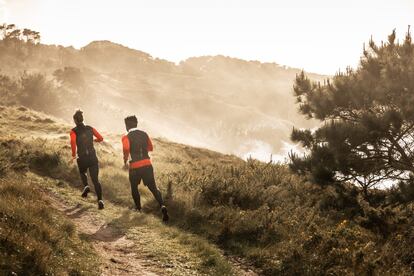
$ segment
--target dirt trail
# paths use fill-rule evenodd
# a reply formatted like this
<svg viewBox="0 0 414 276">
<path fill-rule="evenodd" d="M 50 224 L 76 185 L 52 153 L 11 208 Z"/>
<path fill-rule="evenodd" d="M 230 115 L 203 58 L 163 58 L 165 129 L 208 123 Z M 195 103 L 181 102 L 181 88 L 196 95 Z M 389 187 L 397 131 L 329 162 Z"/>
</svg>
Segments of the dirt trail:
<svg viewBox="0 0 414 276">
<path fill-rule="evenodd" d="M 53 206 L 57 209 L 65 213 L 75 224 L 80 234 L 85 236 L 91 243 L 98 254 L 102 257 L 103 263 L 101 268 L 102 274 L 106 276 L 115 275 L 133 275 L 152 276 L 163 275 L 159 272 L 155 273 L 155 267 L 152 272 L 148 270 L 145 260 L 140 257 L 133 249 L 135 245 L 133 241 L 127 239 L 125 235 L 120 234 L 114 229 L 103 221 L 97 218 L 79 203 L 74 206 L 69 206 L 69 204 L 51 195 L 50 200 Z"/>
<path fill-rule="evenodd" d="M 80 235 L 90 242 L 103 261 L 101 268 L 101 275 L 107 276 L 116 275 L 162 276 L 172 274 L 165 270 L 165 266 L 155 263 L 139 253 L 136 249 L 143 244 L 138 244 L 106 223 L 103 219 L 96 215 L 96 209 L 86 204 L 70 202 L 65 201 L 57 194 L 49 190 L 45 190 L 48 201 L 53 207 L 62 212 L 75 224 Z M 246 276 L 257 276 L 258 274 L 238 259 L 233 257 L 227 256 L 228 261 L 232 264 L 235 275 Z M 196 271 L 190 272 L 185 275 L 204 275 L 204 273 L 200 273 Z"/>
</svg>

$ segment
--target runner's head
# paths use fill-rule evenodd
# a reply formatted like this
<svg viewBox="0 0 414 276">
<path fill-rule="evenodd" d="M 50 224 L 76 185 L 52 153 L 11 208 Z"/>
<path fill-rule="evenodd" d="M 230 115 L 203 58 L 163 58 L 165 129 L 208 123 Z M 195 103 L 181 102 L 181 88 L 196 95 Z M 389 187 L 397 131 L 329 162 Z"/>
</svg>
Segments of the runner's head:
<svg viewBox="0 0 414 276">
<path fill-rule="evenodd" d="M 73 116 L 74 121 L 76 125 L 78 125 L 82 124 L 84 119 L 83 118 L 83 112 L 81 110 L 77 110 Z"/>
<path fill-rule="evenodd" d="M 135 115 L 131 115 L 133 116 L 129 116 L 124 119 L 125 123 L 125 124 L 127 131 L 133 128 L 136 128 L 138 123 L 138 121 Z"/>
</svg>

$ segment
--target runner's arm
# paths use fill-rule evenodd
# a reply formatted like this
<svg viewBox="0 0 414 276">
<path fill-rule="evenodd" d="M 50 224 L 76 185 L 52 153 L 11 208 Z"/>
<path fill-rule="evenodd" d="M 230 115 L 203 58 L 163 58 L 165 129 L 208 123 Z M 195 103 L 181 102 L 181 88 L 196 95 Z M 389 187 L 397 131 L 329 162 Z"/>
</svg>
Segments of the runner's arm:
<svg viewBox="0 0 414 276">
<path fill-rule="evenodd" d="M 75 158 L 76 156 L 76 133 L 72 130 L 71 129 L 70 136 L 70 142 L 72 154 L 72 157 Z"/>
<path fill-rule="evenodd" d="M 103 140 L 103 138 L 101 134 L 94 128 L 92 128 L 93 132 L 93 135 L 97 138 L 93 141 L 98 142 L 102 142 Z"/>
<path fill-rule="evenodd" d="M 125 164 L 126 164 L 128 160 L 130 152 L 130 145 L 128 137 L 125 134 L 122 138 L 123 154 L 124 165 Z"/>
</svg>

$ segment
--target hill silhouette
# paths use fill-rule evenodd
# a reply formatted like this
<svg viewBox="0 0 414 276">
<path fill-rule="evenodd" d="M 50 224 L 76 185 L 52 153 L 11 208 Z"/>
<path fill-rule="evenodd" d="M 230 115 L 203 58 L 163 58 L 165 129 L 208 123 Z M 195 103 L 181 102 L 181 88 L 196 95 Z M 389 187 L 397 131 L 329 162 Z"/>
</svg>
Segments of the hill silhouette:
<svg viewBox="0 0 414 276">
<path fill-rule="evenodd" d="M 211 56 L 193 57 L 176 64 L 162 59 L 154 58 L 150 54 L 108 41 L 95 41 L 78 50 L 72 47 L 26 43 L 17 41 L 13 43 L 0 41 L 0 74 L 18 78 L 23 71 L 43 74 L 46 78 L 55 82 L 56 92 L 60 97 L 58 112 L 53 113 L 69 121 L 75 107 L 84 109 L 89 118 L 89 122 L 100 128 L 117 131 L 123 130 L 118 121 L 130 113 L 137 114 L 143 126 L 155 135 L 165 137 L 171 140 L 208 148 L 244 157 L 251 155 L 267 160 L 271 153 L 283 153 L 285 144 L 289 141 L 289 134 L 293 126 L 300 127 L 312 127 L 316 123 L 303 118 L 296 112 L 295 101 L 292 92 L 292 83 L 296 75 L 301 70 L 272 63 L 263 63 L 256 61 L 249 61 L 223 56 Z M 325 76 L 310 74 L 316 80 L 320 80 Z"/>
</svg>

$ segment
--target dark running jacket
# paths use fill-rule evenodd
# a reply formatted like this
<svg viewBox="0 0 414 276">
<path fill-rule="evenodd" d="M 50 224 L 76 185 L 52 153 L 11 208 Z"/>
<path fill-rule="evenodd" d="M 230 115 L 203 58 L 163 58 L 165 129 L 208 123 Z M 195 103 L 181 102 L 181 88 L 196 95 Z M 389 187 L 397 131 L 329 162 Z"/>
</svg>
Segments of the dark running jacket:
<svg viewBox="0 0 414 276">
<path fill-rule="evenodd" d="M 86 157 L 92 156 L 90 157 L 96 156 L 96 154 L 93 143 L 94 141 L 99 142 L 103 141 L 103 137 L 99 133 L 97 130 L 90 126 L 86 126 L 83 124 L 81 124 L 72 129 L 70 133 L 70 141 L 72 153 L 72 157 L 76 157 L 76 153 L 80 159 Z M 94 136 L 97 138 L 94 140 Z"/>
<path fill-rule="evenodd" d="M 151 141 L 148 135 L 143 131 L 136 129 L 138 128 L 134 128 L 129 130 L 127 134 L 122 137 L 123 152 L 124 156 L 124 161 L 127 162 L 129 158 L 130 169 L 134 169 L 151 165 L 150 158 L 148 152 L 153 150 L 153 146 Z"/>
</svg>

